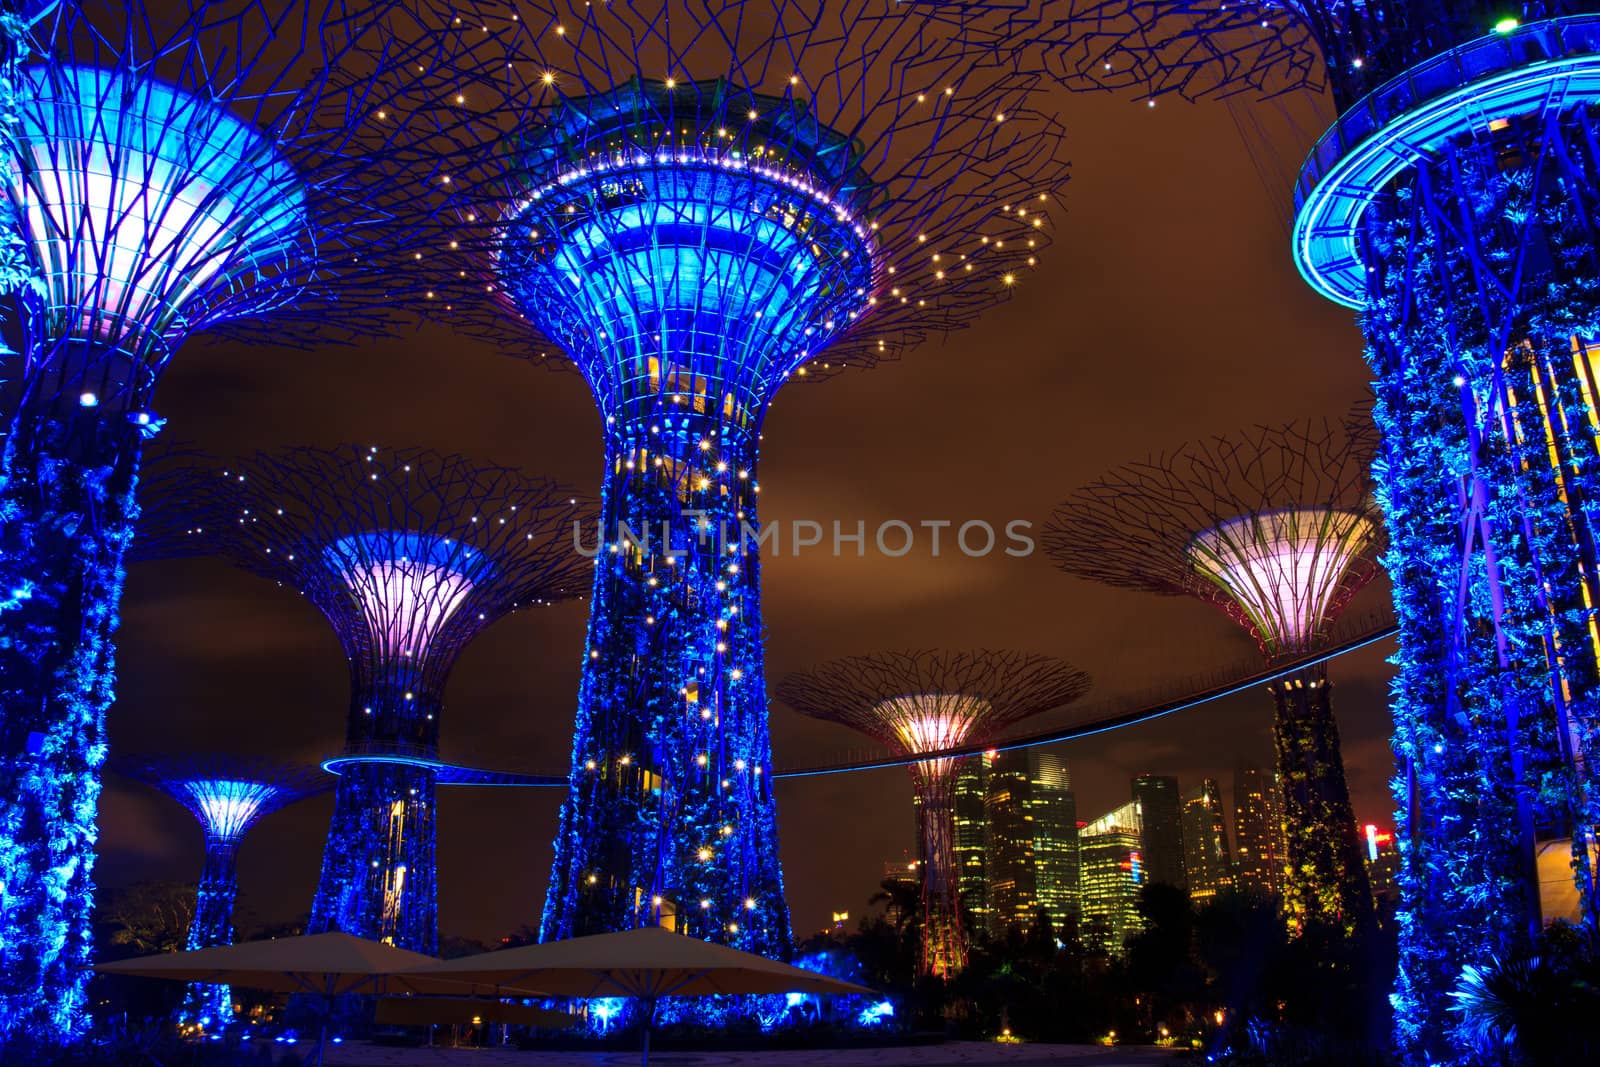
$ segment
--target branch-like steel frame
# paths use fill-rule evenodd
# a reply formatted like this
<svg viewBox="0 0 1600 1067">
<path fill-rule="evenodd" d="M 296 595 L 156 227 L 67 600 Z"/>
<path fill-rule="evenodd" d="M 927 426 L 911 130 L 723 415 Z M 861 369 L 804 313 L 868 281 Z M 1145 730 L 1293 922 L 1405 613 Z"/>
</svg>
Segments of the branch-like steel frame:
<svg viewBox="0 0 1600 1067">
<path fill-rule="evenodd" d="M 1364 417 L 1304 420 L 1189 444 L 1173 452 L 1119 468 L 1073 493 L 1053 514 L 1041 537 L 1046 551 L 1067 572 L 1116 586 L 1167 595 L 1189 595 L 1216 605 L 1253 636 L 1268 662 L 1291 659 L 1324 646 L 1339 613 L 1358 589 L 1374 578 L 1384 541 L 1378 504 L 1369 486 L 1377 435 Z M 1326 670 L 1320 666 L 1271 685 L 1276 711 L 1274 733 L 1291 845 L 1286 907 L 1293 929 L 1327 925 L 1353 931 L 1371 926 L 1373 908 L 1331 707 Z"/>
<path fill-rule="evenodd" d="M 1364 419 L 1306 420 L 1190 443 L 1171 452 L 1121 466 L 1077 490 L 1054 510 L 1040 541 L 1063 571 L 1106 584 L 1165 595 L 1189 595 L 1216 605 L 1250 633 L 1268 659 L 1315 650 L 1352 596 L 1376 576 L 1383 547 L 1381 512 L 1371 490 L 1370 466 L 1376 451 L 1376 434 Z"/>
<path fill-rule="evenodd" d="M 421 448 L 389 450 L 348 445 L 330 449 L 296 448 L 208 466 L 205 477 L 168 477 L 162 484 L 187 496 L 158 503 L 171 526 L 195 530 L 196 551 L 217 552 L 242 568 L 296 590 L 317 606 L 337 634 L 351 667 L 351 692 L 345 752 L 312 920 L 312 930 L 337 929 L 430 952 L 437 944 L 434 799 L 438 776 L 439 721 L 445 681 L 460 652 L 473 637 L 511 611 L 579 596 L 593 563 L 574 550 L 575 527 L 588 515 L 592 502 L 564 484 Z"/>
</svg>

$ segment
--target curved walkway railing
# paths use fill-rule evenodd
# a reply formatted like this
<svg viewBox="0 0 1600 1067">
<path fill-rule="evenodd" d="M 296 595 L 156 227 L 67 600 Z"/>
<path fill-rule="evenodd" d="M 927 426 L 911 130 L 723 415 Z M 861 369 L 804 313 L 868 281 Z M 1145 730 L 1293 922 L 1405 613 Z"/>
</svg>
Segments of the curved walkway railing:
<svg viewBox="0 0 1600 1067">
<path fill-rule="evenodd" d="M 1072 721 L 982 744 L 971 744 L 909 757 L 881 748 L 864 752 L 856 750 L 836 761 L 775 769 L 774 778 L 792 778 L 903 766 L 929 759 L 969 756 L 988 751 L 1005 751 L 1071 740 L 1147 722 L 1266 685 L 1272 681 L 1386 639 L 1398 631 L 1392 612 L 1384 610 L 1343 625 L 1327 649 L 1287 662 L 1229 672 L 1215 672 L 1186 684 L 1165 686 L 1152 695 L 1119 700 L 1087 708 L 1073 716 Z"/>
</svg>

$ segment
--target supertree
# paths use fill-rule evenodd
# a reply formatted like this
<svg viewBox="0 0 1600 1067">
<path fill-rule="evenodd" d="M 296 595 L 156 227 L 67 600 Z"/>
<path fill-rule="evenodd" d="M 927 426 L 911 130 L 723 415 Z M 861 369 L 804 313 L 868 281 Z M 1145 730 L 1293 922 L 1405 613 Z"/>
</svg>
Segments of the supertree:
<svg viewBox="0 0 1600 1067">
<path fill-rule="evenodd" d="M 1047 244 L 1047 210 L 1066 178 L 1059 125 L 1025 106 L 1025 77 L 972 73 L 964 50 L 874 0 L 648 0 L 595 4 L 551 0 L 452 10 L 441 29 L 477 46 L 477 69 L 444 68 L 396 85 L 394 107 L 438 110 L 440 135 L 417 149 L 432 181 L 401 188 L 408 202 L 449 224 L 415 271 L 417 305 L 533 360 L 572 364 L 585 376 L 603 417 L 605 451 L 602 529 L 572 754 L 570 792 L 562 811 L 541 935 L 550 939 L 658 922 L 763 953 L 786 953 L 791 937 L 777 850 L 762 642 L 757 471 L 762 422 L 781 384 L 867 365 L 968 321 L 1003 297 Z"/>
<path fill-rule="evenodd" d="M 248 0 L 181 0 L 150 11 L 138 0 L 6 5 L 6 109 L 0 129 L 9 169 L 4 194 L 26 268 L 11 342 L 20 355 L 0 397 L 7 422 L 0 478 L 0 1043 L 21 1039 L 51 1045 L 82 1033 L 99 774 L 105 753 L 103 719 L 114 690 L 114 640 L 142 445 L 163 423 L 150 407 L 156 381 L 179 347 L 197 333 L 248 333 L 268 320 L 272 340 L 328 341 L 381 325 L 389 306 L 383 285 L 408 234 L 371 205 L 385 136 L 364 136 L 354 152 L 350 133 L 367 119 L 365 91 L 389 60 L 415 58 L 412 45 L 391 42 L 398 15 L 378 23 L 382 2 L 353 14 L 340 2 L 262 5 Z"/>
<path fill-rule="evenodd" d="M 991 650 L 953 651 L 916 650 L 842 658 L 783 678 L 776 687 L 779 700 L 805 715 L 855 728 L 909 757 L 930 754 L 994 740 L 1015 723 L 1076 701 L 1091 688 L 1089 676 L 1064 661 L 1030 653 Z M 958 759 L 932 758 L 910 764 L 923 862 L 920 972 L 946 978 L 966 968 L 969 947 L 960 917 L 959 889 L 954 856 L 954 786 Z"/>
<path fill-rule="evenodd" d="M 1035 39 L 1068 81 L 1190 96 L 1330 89 L 1340 116 L 1311 152 L 1297 182 L 1293 253 L 1303 276 L 1322 294 L 1361 313 L 1383 442 L 1376 468 L 1391 541 L 1388 560 L 1401 632 L 1393 699 L 1398 834 L 1402 847 L 1401 966 L 1396 994 L 1398 1043 L 1409 1062 L 1445 1062 L 1473 1045 L 1446 996 L 1463 966 L 1527 949 L 1541 924 L 1534 859 L 1539 835 L 1571 836 L 1574 878 L 1590 922 L 1600 919 L 1596 874 L 1600 795 L 1589 753 L 1600 739 L 1600 631 L 1590 619 L 1600 591 L 1594 520 L 1600 435 L 1593 420 L 1597 376 L 1591 344 L 1599 325 L 1600 155 L 1593 107 L 1600 84 L 1600 5 L 1590 0 L 1246 0 L 1079 0 L 1018 6 L 929 0 L 936 9 L 1007 25 L 1018 42 Z M 1069 22 L 1096 19 L 1093 40 L 1072 39 Z"/>
<path fill-rule="evenodd" d="M 331 788 L 334 778 L 318 769 L 245 756 L 212 754 L 111 761 L 113 771 L 155 787 L 185 807 L 201 826 L 205 836 L 205 863 L 197 888 L 195 911 L 185 947 L 190 950 L 234 942 L 233 912 L 237 894 L 237 851 L 244 837 L 260 819 L 285 806 Z M 226 1027 L 233 1019 L 231 991 L 226 984 L 197 984 L 191 987 L 183 1015 L 205 1027 Z"/>
<path fill-rule="evenodd" d="M 1377 435 L 1361 425 L 1312 420 L 1191 443 L 1173 452 L 1118 468 L 1074 492 L 1053 512 L 1041 542 L 1059 566 L 1070 573 L 1116 586 L 1167 595 L 1189 595 L 1217 606 L 1251 635 L 1270 664 L 1301 659 L 1325 646 L 1331 626 L 1354 593 L 1374 577 L 1383 543 L 1380 509 L 1371 495 L 1369 469 Z M 1354 930 L 1373 919 L 1373 905 L 1344 772 L 1325 663 L 1318 663 L 1270 683 L 1276 711 L 1274 732 L 1289 840 L 1288 914 L 1297 930 L 1312 922 Z"/>
<path fill-rule="evenodd" d="M 573 529 L 591 503 L 561 484 L 463 458 L 424 450 L 344 446 L 333 449 L 299 448 L 260 454 L 218 470 L 194 499 L 198 514 L 232 513 L 233 521 L 206 538 L 209 547 L 242 568 L 297 590 L 319 609 L 336 633 L 350 665 L 350 695 L 345 750 L 337 759 L 340 776 L 309 931 L 338 930 L 431 954 L 437 949 L 435 789 L 444 766 L 438 758 L 439 718 L 446 679 L 470 639 L 510 612 L 578 595 L 592 564 L 570 548 Z"/>
</svg>

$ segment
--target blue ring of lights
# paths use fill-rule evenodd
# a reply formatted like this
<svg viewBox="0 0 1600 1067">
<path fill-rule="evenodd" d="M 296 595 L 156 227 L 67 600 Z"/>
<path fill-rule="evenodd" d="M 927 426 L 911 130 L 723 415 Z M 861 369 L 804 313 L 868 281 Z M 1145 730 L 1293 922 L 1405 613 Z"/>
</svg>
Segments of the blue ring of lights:
<svg viewBox="0 0 1600 1067">
<path fill-rule="evenodd" d="M 389 764 L 415 767 L 435 771 L 435 785 L 547 787 L 568 785 L 568 777 L 525 774 L 479 769 L 428 758 L 390 754 L 347 754 L 326 759 L 320 764 L 323 770 L 336 775 L 343 774 L 344 768 L 360 764 Z"/>
<path fill-rule="evenodd" d="M 1366 307 L 1366 269 L 1358 249 L 1357 236 L 1367 209 L 1392 181 L 1453 138 L 1484 129 L 1490 121 L 1585 103 L 1600 103 L 1600 15 L 1550 19 L 1470 42 L 1417 66 L 1380 87 L 1345 112 L 1314 146 L 1297 180 L 1293 248 L 1296 266 L 1311 287 L 1332 301 L 1357 310 Z"/>
</svg>

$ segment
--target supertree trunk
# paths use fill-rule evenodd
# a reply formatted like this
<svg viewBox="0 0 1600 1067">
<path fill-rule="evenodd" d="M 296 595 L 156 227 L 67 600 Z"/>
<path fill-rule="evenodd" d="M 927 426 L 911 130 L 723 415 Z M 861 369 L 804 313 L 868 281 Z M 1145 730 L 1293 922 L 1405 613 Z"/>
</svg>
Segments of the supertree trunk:
<svg viewBox="0 0 1600 1067">
<path fill-rule="evenodd" d="M 196 907 L 185 947 L 189 950 L 232 944 L 235 936 L 233 916 L 237 895 L 237 840 L 214 839 L 207 842 L 205 863 L 197 889 Z M 233 1019 L 231 988 L 226 984 L 190 984 L 183 1011 L 183 1016 L 208 1028 L 228 1025 Z"/>
<path fill-rule="evenodd" d="M 396 763 L 372 762 L 349 765 L 342 770 L 308 932 L 340 931 L 431 955 L 437 952 L 437 891 L 435 869 L 436 832 L 434 816 L 435 770 Z"/>
<path fill-rule="evenodd" d="M 1270 686 L 1276 709 L 1274 736 L 1288 835 L 1289 872 L 1286 882 L 1286 902 L 1291 922 L 1296 928 L 1317 925 L 1353 931 L 1369 925 L 1374 917 L 1373 900 L 1346 780 L 1337 724 L 1332 712 L 1326 668 L 1320 664 L 1280 679 Z"/>
<path fill-rule="evenodd" d="M 1597 821 L 1594 779 L 1585 755 L 1596 741 L 1596 674 L 1594 504 L 1597 471 L 1594 369 L 1581 339 L 1597 337 L 1595 213 L 1599 206 L 1595 119 L 1583 108 L 1500 124 L 1491 136 L 1454 142 L 1389 189 L 1369 214 L 1363 235 L 1370 290 L 1366 329 L 1378 400 L 1375 415 L 1385 435 L 1381 483 L 1393 543 L 1390 558 L 1401 628 L 1394 710 L 1403 849 L 1401 970 L 1396 1000 L 1398 1041 L 1413 1061 L 1448 1056 L 1448 993 L 1461 966 L 1528 947 L 1541 924 L 1534 860 L 1535 833 L 1560 829 L 1573 837 L 1575 875 L 1587 915 L 1597 914 L 1590 846 Z"/>
<path fill-rule="evenodd" d="M 133 494 L 143 439 L 127 420 L 31 389 L 11 424 L 0 474 L 0 818 L 0 1046 L 12 1037 L 49 1035 L 68 1042 L 84 1032 L 100 767 L 105 759 L 105 714 L 114 690 L 114 638 L 123 586 L 123 561 L 136 515 Z"/>
<path fill-rule="evenodd" d="M 967 945 L 960 915 L 959 884 L 955 865 L 953 791 L 956 764 L 954 760 L 935 760 L 913 765 L 912 774 L 918 801 L 916 808 L 923 863 L 922 899 L 923 923 L 919 969 L 922 974 L 951 977 L 965 969 L 968 959 Z"/>
<path fill-rule="evenodd" d="M 385 684 L 354 688 L 346 754 L 369 756 L 372 760 L 347 763 L 342 767 L 308 932 L 337 930 L 431 955 L 438 951 L 435 798 L 437 769 L 405 760 L 432 760 L 437 756 L 438 696 L 411 686 L 421 684 L 417 671 L 396 669 Z"/>
<path fill-rule="evenodd" d="M 576 725 L 570 791 L 562 811 L 541 937 L 551 940 L 672 920 L 680 930 L 767 955 L 787 955 L 791 938 L 778 857 L 762 648 L 754 434 L 714 419 L 663 419 L 670 432 L 656 434 L 643 425 L 609 435 L 593 593 Z"/>
</svg>

